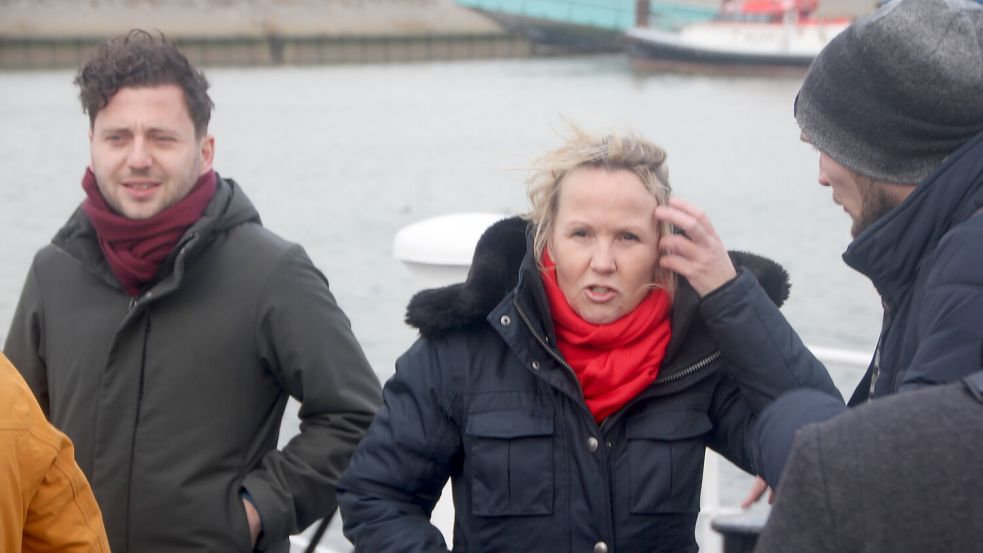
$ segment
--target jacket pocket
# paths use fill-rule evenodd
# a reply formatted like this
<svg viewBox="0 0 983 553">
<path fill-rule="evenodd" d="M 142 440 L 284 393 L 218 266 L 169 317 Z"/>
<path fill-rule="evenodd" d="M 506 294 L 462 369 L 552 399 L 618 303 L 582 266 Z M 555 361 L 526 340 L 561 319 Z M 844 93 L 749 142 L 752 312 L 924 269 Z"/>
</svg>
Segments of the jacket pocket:
<svg viewBox="0 0 983 553">
<path fill-rule="evenodd" d="M 553 510 L 553 441 L 554 425 L 551 413 L 509 410 L 470 414 L 465 433 L 471 443 L 468 451 L 472 491 L 472 514 L 478 516 L 539 515 L 551 514 Z"/>
<path fill-rule="evenodd" d="M 711 430 L 712 425 L 706 413 L 698 410 L 676 410 L 672 411 L 648 411 L 635 416 L 626 422 L 631 508 L 631 512 L 637 514 L 672 513 L 691 513 L 699 511 L 705 446 L 704 435 Z"/>
</svg>

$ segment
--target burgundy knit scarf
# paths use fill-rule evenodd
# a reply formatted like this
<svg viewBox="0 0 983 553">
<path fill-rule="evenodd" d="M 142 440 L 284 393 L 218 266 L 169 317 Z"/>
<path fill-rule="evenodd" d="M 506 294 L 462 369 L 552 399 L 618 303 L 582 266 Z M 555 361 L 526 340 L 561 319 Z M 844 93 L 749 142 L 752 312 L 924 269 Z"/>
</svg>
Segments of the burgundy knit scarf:
<svg viewBox="0 0 983 553">
<path fill-rule="evenodd" d="M 199 219 L 216 191 L 216 173 L 212 170 L 200 177 L 190 192 L 184 198 L 148 219 L 134 220 L 113 212 L 101 194 L 91 169 L 87 169 L 81 184 L 87 197 L 81 206 L 95 229 L 100 247 L 108 262 L 113 273 L 130 296 L 137 296 L 142 286 L 151 281 L 157 273 L 158 268 L 190 226 Z"/>
</svg>

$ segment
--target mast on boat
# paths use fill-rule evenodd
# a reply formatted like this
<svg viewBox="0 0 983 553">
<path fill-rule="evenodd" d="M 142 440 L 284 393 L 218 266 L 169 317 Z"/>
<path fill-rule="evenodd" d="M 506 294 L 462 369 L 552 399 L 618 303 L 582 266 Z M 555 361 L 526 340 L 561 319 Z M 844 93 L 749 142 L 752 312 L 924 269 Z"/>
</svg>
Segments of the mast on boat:
<svg viewBox="0 0 983 553">
<path fill-rule="evenodd" d="M 650 10 L 650 0 L 636 0 L 636 8 L 635 25 L 638 27 L 648 27 Z"/>
</svg>

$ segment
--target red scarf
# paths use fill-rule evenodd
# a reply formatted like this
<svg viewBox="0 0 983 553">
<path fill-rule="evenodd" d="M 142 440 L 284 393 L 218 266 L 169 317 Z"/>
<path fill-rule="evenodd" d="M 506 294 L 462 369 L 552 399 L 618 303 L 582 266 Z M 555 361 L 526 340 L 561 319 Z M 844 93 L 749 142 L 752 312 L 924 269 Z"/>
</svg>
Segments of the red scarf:
<svg viewBox="0 0 983 553">
<path fill-rule="evenodd" d="M 129 219 L 112 211 L 99 190 L 92 169 L 87 169 L 81 185 L 88 196 L 81 207 L 95 228 L 100 247 L 108 262 L 113 273 L 130 296 L 137 296 L 142 286 L 154 278 L 160 265 L 190 226 L 200 218 L 216 189 L 216 175 L 213 170 L 200 177 L 192 189 L 185 197 L 152 217 L 142 220 Z"/>
<path fill-rule="evenodd" d="M 574 371 L 580 383 L 588 407 L 598 423 L 620 409 L 656 379 L 671 336 L 671 299 L 663 289 L 654 289 L 630 313 L 611 323 L 598 325 L 584 321 L 570 306 L 557 282 L 555 265 L 548 253 L 543 253 L 545 269 L 542 273 L 560 351 Z"/>
</svg>

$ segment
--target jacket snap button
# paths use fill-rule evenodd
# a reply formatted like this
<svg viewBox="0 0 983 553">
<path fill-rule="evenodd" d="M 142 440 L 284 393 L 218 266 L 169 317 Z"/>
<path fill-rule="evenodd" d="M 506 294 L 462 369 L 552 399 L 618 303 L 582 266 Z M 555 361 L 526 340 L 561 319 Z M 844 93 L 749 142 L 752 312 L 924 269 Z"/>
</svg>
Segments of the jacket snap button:
<svg viewBox="0 0 983 553">
<path fill-rule="evenodd" d="M 511 318 L 507 315 L 503 315 L 500 319 L 500 323 L 504 326 L 509 326 L 511 323 Z"/>
<path fill-rule="evenodd" d="M 533 361 L 531 365 L 532 369 L 535 370 L 539 370 L 540 368 L 540 363 L 537 361 Z"/>
<path fill-rule="evenodd" d="M 595 437 L 591 436 L 587 440 L 586 444 L 589 452 L 594 453 L 598 449 L 599 443 Z M 597 546 L 595 546 L 595 551 L 597 551 Z M 604 550 L 606 552 L 606 545 Z"/>
<path fill-rule="evenodd" d="M 601 541 L 596 543 L 593 549 L 593 553 L 608 553 L 608 547 L 605 542 Z"/>
</svg>

